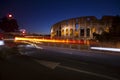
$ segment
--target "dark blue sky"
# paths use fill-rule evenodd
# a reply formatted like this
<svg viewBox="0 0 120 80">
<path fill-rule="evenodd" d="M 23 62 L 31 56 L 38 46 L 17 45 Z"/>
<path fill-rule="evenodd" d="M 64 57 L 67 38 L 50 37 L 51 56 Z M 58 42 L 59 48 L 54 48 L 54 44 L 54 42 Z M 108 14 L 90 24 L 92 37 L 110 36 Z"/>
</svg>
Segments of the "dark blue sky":
<svg viewBox="0 0 120 80">
<path fill-rule="evenodd" d="M 63 20 L 75 17 L 86 16 L 95 16 L 99 18 L 104 15 L 115 15 L 119 14 L 120 16 L 120 0 L 0 0 L 0 18 L 4 16 L 8 13 L 12 13 L 17 20 L 20 27 L 20 28 L 24 28 L 29 32 L 46 33 L 50 33 L 50 29 L 53 24 L 62 20 Z"/>
</svg>

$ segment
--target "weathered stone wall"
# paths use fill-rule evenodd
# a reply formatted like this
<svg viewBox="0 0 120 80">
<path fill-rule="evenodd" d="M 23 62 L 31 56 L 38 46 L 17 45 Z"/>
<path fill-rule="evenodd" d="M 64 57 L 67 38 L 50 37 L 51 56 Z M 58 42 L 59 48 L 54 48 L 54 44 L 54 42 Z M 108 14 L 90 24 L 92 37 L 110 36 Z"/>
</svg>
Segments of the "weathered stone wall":
<svg viewBox="0 0 120 80">
<path fill-rule="evenodd" d="M 109 31 L 109 27 L 111 27 L 113 18 L 115 16 L 103 16 L 102 19 L 97 19 L 96 17 L 92 16 L 86 16 L 84 17 L 73 18 L 66 20 L 64 20 L 55 24 L 51 27 L 51 37 L 54 38 L 66 38 L 70 39 L 68 38 L 73 39 L 93 39 L 93 34 L 94 32 L 100 34 L 104 31 Z"/>
</svg>

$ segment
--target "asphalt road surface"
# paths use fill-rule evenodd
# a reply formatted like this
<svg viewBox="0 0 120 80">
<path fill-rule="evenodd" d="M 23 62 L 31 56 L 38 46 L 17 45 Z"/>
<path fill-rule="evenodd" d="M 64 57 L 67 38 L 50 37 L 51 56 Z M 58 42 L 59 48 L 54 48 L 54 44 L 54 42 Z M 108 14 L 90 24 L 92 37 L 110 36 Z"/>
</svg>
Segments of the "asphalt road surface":
<svg viewBox="0 0 120 80">
<path fill-rule="evenodd" d="M 32 49 L 34 48 L 28 49 L 21 49 L 21 55 L 17 55 L 11 56 L 7 59 L 3 61 L 0 60 L 0 80 L 120 80 L 120 56 L 116 55 L 107 54 L 92 52 L 88 52 L 69 50 L 60 49 L 48 47 L 41 46 L 44 48 L 42 49 Z"/>
</svg>

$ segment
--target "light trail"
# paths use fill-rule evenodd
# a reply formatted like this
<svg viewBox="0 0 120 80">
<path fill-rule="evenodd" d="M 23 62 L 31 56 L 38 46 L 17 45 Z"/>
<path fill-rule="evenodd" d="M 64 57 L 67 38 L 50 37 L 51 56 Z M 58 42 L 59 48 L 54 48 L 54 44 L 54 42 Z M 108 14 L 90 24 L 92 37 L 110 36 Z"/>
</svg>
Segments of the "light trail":
<svg viewBox="0 0 120 80">
<path fill-rule="evenodd" d="M 111 48 L 99 47 L 92 47 L 90 48 L 96 50 L 100 50 L 109 51 L 120 52 L 120 48 Z"/>
<path fill-rule="evenodd" d="M 24 37 L 26 38 L 22 37 L 15 37 L 15 42 L 18 41 L 24 41 L 37 42 L 45 42 L 58 43 L 66 43 L 79 44 L 84 44 L 84 41 L 78 40 L 67 40 L 69 39 L 65 40 L 61 40 L 49 39 L 44 39 L 32 38 L 28 38 Z"/>
<path fill-rule="evenodd" d="M 0 40 L 0 46 L 6 45 L 5 44 L 3 40 Z"/>
</svg>

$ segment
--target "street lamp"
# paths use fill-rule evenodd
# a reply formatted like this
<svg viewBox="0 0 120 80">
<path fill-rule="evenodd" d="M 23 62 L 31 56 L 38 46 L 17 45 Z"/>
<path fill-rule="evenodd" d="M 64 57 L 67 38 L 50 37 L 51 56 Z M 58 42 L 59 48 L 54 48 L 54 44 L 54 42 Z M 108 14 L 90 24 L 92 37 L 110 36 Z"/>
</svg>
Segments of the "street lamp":
<svg viewBox="0 0 120 80">
<path fill-rule="evenodd" d="M 11 20 L 12 18 L 13 20 L 13 15 L 11 14 L 7 14 L 7 18 Z"/>
<path fill-rule="evenodd" d="M 13 17 L 12 14 L 8 14 L 8 17 L 11 18 Z"/>
</svg>

